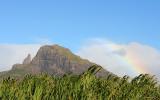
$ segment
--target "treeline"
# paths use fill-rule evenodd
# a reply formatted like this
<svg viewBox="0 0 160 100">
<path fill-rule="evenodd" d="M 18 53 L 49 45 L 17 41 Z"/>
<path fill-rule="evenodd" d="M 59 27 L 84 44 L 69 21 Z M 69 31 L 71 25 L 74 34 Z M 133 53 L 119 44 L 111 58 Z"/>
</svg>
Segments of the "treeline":
<svg viewBox="0 0 160 100">
<path fill-rule="evenodd" d="M 131 80 L 127 75 L 122 78 L 113 75 L 109 75 L 103 78 L 98 78 L 94 75 L 101 69 L 101 67 L 96 65 L 91 67 L 85 72 L 81 75 L 77 76 L 71 74 L 65 75 L 62 77 L 57 77 L 45 74 L 38 75 L 34 75 L 34 76 L 30 75 L 24 76 L 26 77 L 21 80 L 15 79 L 13 79 L 9 77 L 5 79 L 2 80 L 0 84 L 0 100 L 160 100 L 160 85 L 159 85 L 154 77 L 146 74 L 144 75 L 140 75 L 136 77 Z"/>
</svg>

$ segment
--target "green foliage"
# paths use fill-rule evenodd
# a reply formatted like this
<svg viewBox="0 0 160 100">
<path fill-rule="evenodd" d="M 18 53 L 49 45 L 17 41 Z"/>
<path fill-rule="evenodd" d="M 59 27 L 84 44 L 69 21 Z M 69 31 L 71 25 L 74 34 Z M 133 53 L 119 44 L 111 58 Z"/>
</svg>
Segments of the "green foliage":
<svg viewBox="0 0 160 100">
<path fill-rule="evenodd" d="M 2 80 L 0 84 L 0 100 L 53 100 L 159 100 L 160 98 L 160 85 L 159 85 L 154 77 L 147 74 L 143 75 L 142 74 L 136 77 L 131 80 L 128 76 L 123 76 L 125 77 L 121 78 L 111 75 L 109 75 L 104 78 L 98 78 L 94 75 L 101 69 L 101 67 L 97 65 L 93 65 L 95 66 L 90 67 L 87 71 L 82 74 L 77 76 L 71 74 L 65 75 L 62 77 L 56 77 L 45 74 L 35 75 L 36 76 L 30 75 L 25 76 L 22 80 L 19 80 L 13 79 L 9 77 L 5 79 Z"/>
</svg>

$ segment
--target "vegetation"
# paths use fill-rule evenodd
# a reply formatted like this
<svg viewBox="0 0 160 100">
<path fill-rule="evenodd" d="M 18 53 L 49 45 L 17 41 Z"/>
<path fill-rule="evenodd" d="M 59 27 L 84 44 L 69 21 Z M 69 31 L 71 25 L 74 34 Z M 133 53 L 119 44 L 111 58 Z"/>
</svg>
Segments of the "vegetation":
<svg viewBox="0 0 160 100">
<path fill-rule="evenodd" d="M 90 67 L 87 71 L 82 74 L 77 76 L 69 74 L 62 77 L 57 77 L 45 74 L 37 75 L 28 75 L 23 79 L 13 79 L 9 77 L 5 79 L 2 80 L 0 84 L 0 99 L 3 100 L 159 100 L 160 98 L 160 87 L 154 77 L 146 74 L 144 75 L 140 75 L 136 77 L 131 80 L 128 76 L 124 76 L 123 78 L 117 77 L 118 76 L 109 75 L 104 78 L 99 78 L 94 75 L 102 68 L 100 66 L 94 65 L 94 66 Z"/>
</svg>

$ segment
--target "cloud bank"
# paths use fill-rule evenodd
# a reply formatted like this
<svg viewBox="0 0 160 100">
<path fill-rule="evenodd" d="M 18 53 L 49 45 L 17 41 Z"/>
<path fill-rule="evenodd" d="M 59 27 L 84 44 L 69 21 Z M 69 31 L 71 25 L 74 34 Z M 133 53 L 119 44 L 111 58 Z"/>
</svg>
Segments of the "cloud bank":
<svg viewBox="0 0 160 100">
<path fill-rule="evenodd" d="M 20 45 L 14 44 L 0 44 L 0 71 L 3 71 L 10 70 L 13 64 L 19 63 L 23 63 L 22 62 L 25 57 L 27 57 L 28 54 L 31 54 L 33 58 L 34 55 L 35 57 L 36 52 L 37 52 L 41 45 L 39 44 L 24 44 Z"/>
<path fill-rule="evenodd" d="M 159 75 L 160 67 L 160 51 L 150 46 L 134 42 L 126 44 L 120 44 L 109 41 L 102 39 L 92 39 L 94 40 L 90 40 L 86 43 L 83 44 L 85 45 L 80 46 L 80 48 L 76 54 L 84 58 L 101 65 L 107 70 L 121 76 L 126 75 L 128 75 L 132 77 L 139 75 L 141 73 L 148 73 L 154 75 L 156 75 L 160 80 L 160 73 Z M 22 45 L 10 44 L 0 44 L 0 71 L 10 70 L 13 64 L 18 63 L 22 63 L 23 60 L 29 53 L 34 57 L 38 50 L 43 44 L 26 44 Z"/>
<path fill-rule="evenodd" d="M 136 76 L 141 73 L 148 73 L 154 75 L 156 75 L 159 79 L 160 77 L 160 73 L 159 75 L 160 67 L 160 51 L 150 46 L 134 42 L 126 44 L 122 44 L 114 43 L 113 42 L 102 39 L 93 39 L 83 45 L 80 49 L 77 54 L 81 56 L 83 58 L 89 59 L 91 61 L 101 65 L 107 70 L 112 72 L 116 74 L 121 76 L 126 75 L 128 75 L 132 77 Z"/>
</svg>

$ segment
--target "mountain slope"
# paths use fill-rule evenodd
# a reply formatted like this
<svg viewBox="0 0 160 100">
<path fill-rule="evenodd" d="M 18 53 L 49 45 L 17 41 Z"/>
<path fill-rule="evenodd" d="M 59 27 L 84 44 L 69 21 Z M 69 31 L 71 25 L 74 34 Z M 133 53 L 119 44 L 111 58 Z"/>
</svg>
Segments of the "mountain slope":
<svg viewBox="0 0 160 100">
<path fill-rule="evenodd" d="M 10 71 L 4 72 L 0 74 L 0 77 L 6 77 L 10 76 L 17 77 L 21 77 L 27 74 L 33 74 L 46 73 L 60 76 L 68 73 L 79 74 L 83 73 L 86 70 L 91 66 L 95 64 L 94 63 L 87 61 L 89 60 L 82 59 L 78 56 L 72 53 L 69 49 L 62 47 L 58 45 L 45 45 L 47 46 L 42 46 L 38 51 L 36 56 L 31 60 L 31 58 L 29 54 L 28 57 L 26 57 L 23 63 L 24 64 L 17 64 L 13 65 L 12 69 Z M 101 71 L 97 73 L 97 76 L 105 76 L 111 73 L 102 69 Z"/>
</svg>

